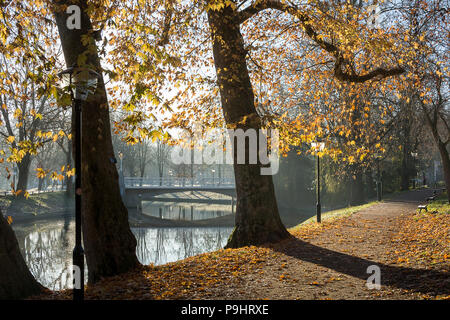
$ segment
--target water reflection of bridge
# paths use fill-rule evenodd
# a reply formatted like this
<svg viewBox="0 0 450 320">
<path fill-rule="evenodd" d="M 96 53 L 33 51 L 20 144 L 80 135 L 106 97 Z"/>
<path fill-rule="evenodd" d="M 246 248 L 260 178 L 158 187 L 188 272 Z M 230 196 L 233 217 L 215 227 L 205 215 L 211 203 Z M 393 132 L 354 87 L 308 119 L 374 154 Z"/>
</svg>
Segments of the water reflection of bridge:
<svg viewBox="0 0 450 320">
<path fill-rule="evenodd" d="M 226 178 L 161 178 L 137 178 L 125 177 L 121 182 L 121 191 L 125 204 L 129 208 L 135 208 L 141 205 L 141 201 L 154 201 L 156 196 L 163 194 L 190 191 L 194 192 L 197 191 L 211 192 L 231 196 L 233 204 L 236 195 L 234 179 Z"/>
</svg>

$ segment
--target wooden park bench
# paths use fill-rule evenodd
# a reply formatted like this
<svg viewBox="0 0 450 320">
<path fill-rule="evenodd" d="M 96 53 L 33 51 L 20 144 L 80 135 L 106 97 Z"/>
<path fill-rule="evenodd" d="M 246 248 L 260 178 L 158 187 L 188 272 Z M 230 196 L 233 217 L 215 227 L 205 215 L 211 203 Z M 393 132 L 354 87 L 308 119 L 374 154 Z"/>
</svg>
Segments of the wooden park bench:
<svg viewBox="0 0 450 320">
<path fill-rule="evenodd" d="M 424 211 L 428 212 L 427 207 L 427 205 L 426 204 L 422 204 L 418 206 L 419 213 L 421 213 L 422 210 L 426 210 Z"/>
</svg>

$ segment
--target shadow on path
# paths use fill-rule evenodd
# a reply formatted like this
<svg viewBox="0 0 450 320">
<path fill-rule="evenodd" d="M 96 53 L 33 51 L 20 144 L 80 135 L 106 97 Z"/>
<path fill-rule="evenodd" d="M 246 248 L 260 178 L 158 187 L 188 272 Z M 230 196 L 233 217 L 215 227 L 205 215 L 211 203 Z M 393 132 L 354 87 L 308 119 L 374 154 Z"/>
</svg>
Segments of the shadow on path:
<svg viewBox="0 0 450 320">
<path fill-rule="evenodd" d="M 450 295 L 450 278 L 448 273 L 442 272 L 436 270 L 416 269 L 404 267 L 388 265 L 328 249 L 314 245 L 296 238 L 281 242 L 280 245 L 271 246 L 272 249 L 302 261 L 308 262 L 325 267 L 350 276 L 365 280 L 372 274 L 367 274 L 367 268 L 372 265 L 377 265 L 381 270 L 381 285 L 392 286 L 397 288 L 411 290 L 432 295 Z"/>
</svg>

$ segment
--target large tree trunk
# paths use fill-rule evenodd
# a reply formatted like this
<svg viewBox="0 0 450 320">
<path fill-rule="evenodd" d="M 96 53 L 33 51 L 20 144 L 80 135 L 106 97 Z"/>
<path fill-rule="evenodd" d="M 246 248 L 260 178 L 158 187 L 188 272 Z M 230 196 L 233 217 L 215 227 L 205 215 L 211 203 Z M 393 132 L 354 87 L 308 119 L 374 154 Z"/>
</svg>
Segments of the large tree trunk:
<svg viewBox="0 0 450 320">
<path fill-rule="evenodd" d="M 243 38 L 235 18 L 235 11 L 228 6 L 219 10 L 208 10 L 208 19 L 213 39 L 213 52 L 224 117 L 228 126 L 244 129 L 261 129 L 261 120 L 255 110 L 253 90 L 248 72 Z M 239 247 L 249 245 L 258 245 L 270 242 L 277 242 L 290 236 L 280 219 L 273 184 L 272 176 L 266 175 L 261 175 L 261 164 L 237 164 L 236 157 L 236 148 L 234 148 L 234 167 L 237 197 L 236 218 L 236 225 L 226 247 Z M 248 157 L 249 145 L 246 141 L 245 148 Z"/>
<path fill-rule="evenodd" d="M 402 191 L 409 190 L 410 171 L 409 162 L 409 157 L 410 159 L 409 153 L 409 149 L 407 144 L 404 144 L 403 149 L 402 161 L 401 166 L 401 189 Z"/>
<path fill-rule="evenodd" d="M 430 116 L 423 101 L 420 101 L 421 107 L 427 123 L 430 129 L 435 142 L 438 148 L 441 158 L 444 173 L 444 177 L 446 185 L 447 195 L 450 204 L 450 162 L 449 153 L 447 149 L 448 139 L 448 138 L 445 139 L 447 142 L 443 142 L 439 134 L 438 129 L 438 112 L 437 108 L 442 105 L 443 101 L 442 102 L 441 98 L 439 94 L 440 100 L 438 106 L 434 106 L 433 117 Z M 448 128 L 447 123 L 445 123 L 447 128 Z M 438 89 L 440 90 L 440 86 Z"/>
<path fill-rule="evenodd" d="M 365 201 L 365 196 L 363 178 L 363 174 L 359 168 L 355 170 L 358 170 L 355 174 L 351 176 L 351 197 L 350 204 L 351 206 L 355 206 L 363 204 Z"/>
<path fill-rule="evenodd" d="M 446 185 L 447 195 L 449 203 L 450 203 L 450 160 L 449 153 L 447 149 L 445 144 L 440 141 L 437 142 L 440 154 L 444 173 L 444 177 Z"/>
<path fill-rule="evenodd" d="M 85 248 L 89 283 L 95 282 L 106 276 L 110 276 L 125 272 L 136 267 L 139 263 L 136 256 L 136 240 L 130 229 L 127 210 L 122 201 L 120 194 L 117 169 L 115 165 L 110 126 L 109 110 L 103 78 L 100 78 L 95 94 L 91 94 L 82 106 L 82 216 L 83 238 Z M 64 0 L 53 2 L 66 5 L 75 4 L 81 5 L 82 10 L 81 19 L 81 29 L 68 30 L 66 23 L 68 16 L 65 11 L 55 8 L 54 12 L 56 19 L 67 66 L 90 67 L 101 73 L 100 61 L 95 43 L 91 34 L 92 28 L 89 16 L 85 13 L 86 1 L 70 1 Z M 78 66 L 79 57 L 88 51 L 86 65 Z M 82 36 L 87 36 L 90 41 L 90 48 L 82 44 Z"/>
<path fill-rule="evenodd" d="M 402 140 L 402 147 L 403 155 L 402 153 L 401 174 L 401 191 L 409 190 L 410 178 L 412 173 L 411 164 L 411 153 L 412 149 L 411 140 L 411 125 L 410 120 L 411 122 L 410 116 L 412 111 L 409 104 L 403 106 L 403 115 L 401 132 Z"/>
<path fill-rule="evenodd" d="M 21 254 L 17 240 L 12 229 L 0 211 L 0 300 L 13 299 L 23 299 L 35 294 L 39 294 L 43 288 L 35 279 L 29 270 Z"/>
<path fill-rule="evenodd" d="M 38 178 L 38 191 L 42 191 L 43 189 L 44 179 L 42 178 Z"/>
</svg>

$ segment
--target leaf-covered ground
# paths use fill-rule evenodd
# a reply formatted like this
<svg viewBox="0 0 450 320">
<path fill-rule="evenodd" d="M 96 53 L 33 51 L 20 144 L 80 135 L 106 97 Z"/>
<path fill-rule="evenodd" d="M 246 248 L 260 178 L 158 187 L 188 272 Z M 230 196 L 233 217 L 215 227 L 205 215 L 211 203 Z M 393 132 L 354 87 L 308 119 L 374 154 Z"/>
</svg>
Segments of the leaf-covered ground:
<svg viewBox="0 0 450 320">
<path fill-rule="evenodd" d="M 404 193 L 389 201 L 364 207 L 358 212 L 325 221 L 321 224 L 310 223 L 291 229 L 293 238 L 268 247 L 247 247 L 239 249 L 230 249 L 204 254 L 161 266 L 143 266 L 132 272 L 103 280 L 95 285 L 87 287 L 86 299 L 450 299 L 450 293 L 450 212 L 445 211 L 437 214 L 416 212 L 417 202 L 429 196 L 429 190 Z M 368 277 L 367 268 L 372 265 L 378 266 L 381 271 L 381 290 L 367 289 L 366 282 Z M 48 291 L 38 299 L 71 299 L 71 291 L 53 292 Z"/>
</svg>

